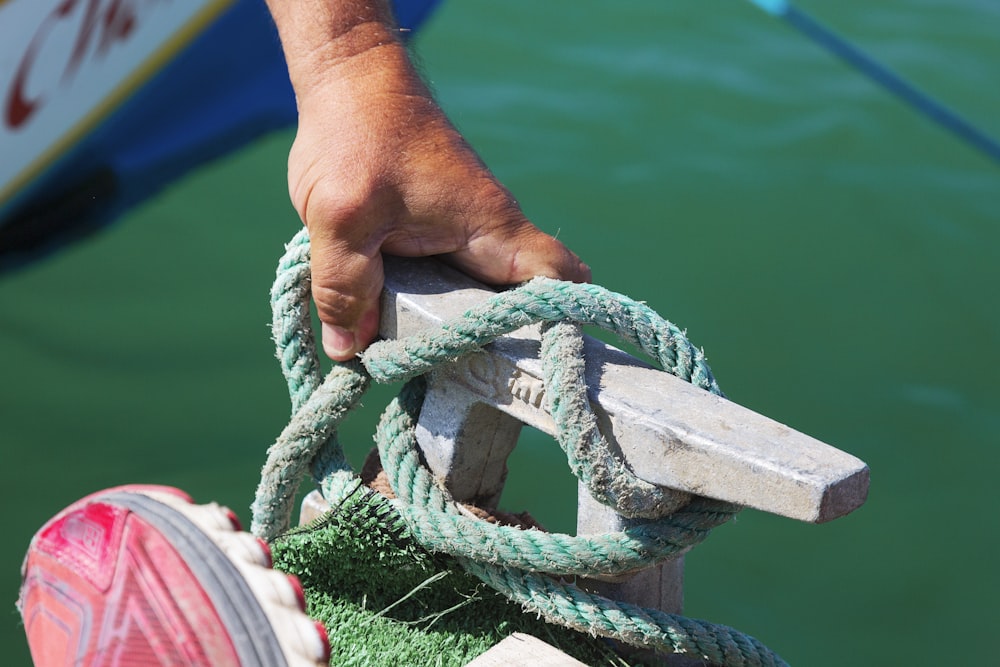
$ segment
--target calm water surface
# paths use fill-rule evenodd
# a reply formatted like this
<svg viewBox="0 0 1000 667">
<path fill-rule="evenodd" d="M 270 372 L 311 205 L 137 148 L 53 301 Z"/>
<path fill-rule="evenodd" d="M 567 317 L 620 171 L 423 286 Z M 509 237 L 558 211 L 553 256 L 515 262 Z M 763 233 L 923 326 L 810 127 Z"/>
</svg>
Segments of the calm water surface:
<svg viewBox="0 0 1000 667">
<path fill-rule="evenodd" d="M 999 579 L 996 564 L 995 470 L 999 464 L 1000 392 L 993 376 L 999 341 L 1000 168 L 921 119 L 785 27 L 742 2 L 638 1 L 583 6 L 579 3 L 465 0 L 447 5 L 416 45 L 424 69 L 449 113 L 538 224 L 561 237 L 592 265 L 597 282 L 650 303 L 702 345 L 729 397 L 865 459 L 872 467 L 872 491 L 866 507 L 830 525 L 809 526 L 747 510 L 688 557 L 687 612 L 744 629 L 797 665 L 992 664 Z M 190 176 L 106 233 L 27 270 L 0 279 L 0 493 L 7 534 L 0 557 L 0 598 L 8 604 L 0 635 L 10 665 L 29 663 L 14 607 L 21 556 L 32 533 L 50 514 L 89 491 L 134 480 L 183 486 L 201 500 L 218 499 L 246 516 L 265 449 L 287 419 L 287 401 L 269 343 L 267 294 L 277 256 L 298 225 L 285 194 L 284 165 L 291 134 L 281 134 Z M 801 5 L 988 130 L 1000 136 L 1000 6 L 993 0 L 903 0 L 875 5 L 852 1 Z M 529 433 L 515 456 L 506 505 L 530 509 L 555 528 L 571 528 L 574 485 L 553 442 Z M 347 425 L 345 437 L 354 458 L 366 452 L 384 391 Z"/>
</svg>

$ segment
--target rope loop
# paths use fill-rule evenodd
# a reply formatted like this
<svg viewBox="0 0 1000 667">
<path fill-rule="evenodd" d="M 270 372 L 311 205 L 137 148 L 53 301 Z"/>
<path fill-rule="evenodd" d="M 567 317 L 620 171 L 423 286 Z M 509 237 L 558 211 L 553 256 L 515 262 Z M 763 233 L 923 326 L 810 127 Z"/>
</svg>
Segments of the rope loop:
<svg viewBox="0 0 1000 667">
<path fill-rule="evenodd" d="M 299 484 L 309 468 L 331 506 L 355 487 L 357 478 L 347 462 L 335 431 L 341 421 L 358 403 L 371 382 L 408 381 L 383 413 L 375 436 L 381 461 L 398 499 L 392 501 L 415 539 L 430 551 L 450 554 L 468 571 L 551 622 L 660 651 L 687 654 L 718 665 L 783 665 L 782 660 L 755 640 L 729 628 L 610 600 L 565 583 L 565 577 L 626 574 L 675 556 L 706 538 L 711 529 L 731 519 L 741 508 L 732 504 L 660 488 L 636 477 L 602 435 L 588 400 L 581 325 L 601 326 L 637 346 L 670 373 L 708 391 L 723 395 L 703 356 L 676 327 L 639 302 L 600 287 L 537 278 L 517 288 L 497 294 L 437 331 L 372 344 L 359 360 L 337 365 L 322 379 L 309 310 L 309 241 L 304 229 L 286 246 L 272 291 L 273 336 L 292 404 L 292 419 L 269 450 L 253 507 L 253 533 L 269 540 L 287 530 Z M 542 361 L 548 408 L 556 424 L 557 437 L 572 470 L 595 498 L 631 520 L 625 531 L 600 535 L 573 536 L 492 524 L 469 516 L 424 466 L 416 438 L 416 426 L 426 387 L 423 376 L 438 366 L 478 350 L 500 336 L 536 322 L 542 324 Z"/>
</svg>

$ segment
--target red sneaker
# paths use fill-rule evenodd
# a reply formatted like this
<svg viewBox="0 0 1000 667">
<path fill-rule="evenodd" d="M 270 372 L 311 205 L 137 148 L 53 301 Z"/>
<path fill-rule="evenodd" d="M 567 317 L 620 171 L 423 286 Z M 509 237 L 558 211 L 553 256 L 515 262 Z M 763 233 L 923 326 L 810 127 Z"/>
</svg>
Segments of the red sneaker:
<svg viewBox="0 0 1000 667">
<path fill-rule="evenodd" d="M 32 539 L 22 570 L 23 581 L 18 602 L 35 667 L 104 665 L 221 667 L 230 665 L 303 667 L 328 663 L 329 645 L 323 626 L 306 617 L 304 596 L 298 580 L 270 569 L 270 552 L 264 543 L 241 531 L 234 513 L 216 504 L 196 506 L 185 493 L 168 487 L 128 486 L 106 490 L 77 502 L 48 522 Z"/>
</svg>

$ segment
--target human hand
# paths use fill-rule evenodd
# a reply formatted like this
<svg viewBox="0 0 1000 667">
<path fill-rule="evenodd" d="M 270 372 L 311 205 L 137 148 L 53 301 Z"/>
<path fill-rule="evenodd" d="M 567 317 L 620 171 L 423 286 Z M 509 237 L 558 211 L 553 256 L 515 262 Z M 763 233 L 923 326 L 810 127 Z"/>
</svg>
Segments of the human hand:
<svg viewBox="0 0 1000 667">
<path fill-rule="evenodd" d="M 447 119 L 410 64 L 404 46 L 393 40 L 326 64 L 308 86 L 298 85 L 299 127 L 289 158 L 289 189 L 294 206 L 310 232 L 312 255 L 312 290 L 321 323 L 324 351 L 334 360 L 348 360 L 375 339 L 379 325 L 379 299 L 384 280 L 382 253 L 404 256 L 436 255 L 473 277 L 491 284 L 513 284 L 540 275 L 577 281 L 590 280 L 590 269 L 562 244 L 530 223 L 511 194 L 501 185 Z"/>
</svg>

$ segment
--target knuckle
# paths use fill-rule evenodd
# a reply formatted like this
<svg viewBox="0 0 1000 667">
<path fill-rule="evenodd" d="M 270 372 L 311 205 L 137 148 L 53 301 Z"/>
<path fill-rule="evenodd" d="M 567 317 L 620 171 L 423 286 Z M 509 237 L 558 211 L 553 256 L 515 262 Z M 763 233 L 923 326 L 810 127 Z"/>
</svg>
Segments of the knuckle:
<svg viewBox="0 0 1000 667">
<path fill-rule="evenodd" d="M 331 245 L 319 244 L 312 256 L 311 266 L 312 274 L 312 295 L 320 320 L 353 329 L 364 313 L 371 309 L 373 303 L 377 305 L 381 288 L 381 264 L 376 260 L 340 244 Z"/>
<path fill-rule="evenodd" d="M 322 321 L 340 325 L 353 323 L 360 315 L 364 306 L 362 298 L 357 295 L 348 293 L 336 286 L 314 280 L 312 287 L 312 296 L 316 306 L 318 315 Z"/>
<path fill-rule="evenodd" d="M 349 225 L 366 218 L 373 207 L 374 192 L 372 187 L 357 183 L 352 187 L 346 184 L 336 184 L 325 181 L 314 186 L 304 207 L 303 221 L 308 225 L 317 223 L 325 225 Z"/>
</svg>

